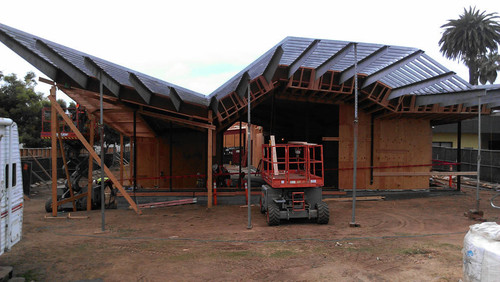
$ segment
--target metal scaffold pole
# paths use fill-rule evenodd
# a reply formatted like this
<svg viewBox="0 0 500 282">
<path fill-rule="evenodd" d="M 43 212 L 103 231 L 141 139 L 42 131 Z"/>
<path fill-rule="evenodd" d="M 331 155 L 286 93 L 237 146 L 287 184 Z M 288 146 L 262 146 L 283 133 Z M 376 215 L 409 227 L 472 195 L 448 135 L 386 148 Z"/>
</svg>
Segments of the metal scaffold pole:
<svg viewBox="0 0 500 282">
<path fill-rule="evenodd" d="M 251 100 L 250 87 L 250 83 L 249 81 L 247 91 L 248 113 L 248 120 L 247 131 L 248 129 L 247 138 L 247 147 L 248 145 L 247 154 L 248 154 L 247 159 L 248 179 L 247 183 L 248 191 L 247 190 L 248 196 L 248 222 L 247 229 L 251 229 L 252 227 L 251 216 Z"/>
<path fill-rule="evenodd" d="M 477 165 L 477 176 L 476 197 L 476 212 L 479 212 L 480 208 L 480 197 L 479 193 L 480 183 L 480 176 L 481 156 L 481 97 L 478 97 L 478 144 Z"/>
<path fill-rule="evenodd" d="M 353 154 L 353 178 L 352 201 L 352 218 L 350 223 L 350 227 L 359 227 L 359 224 L 357 224 L 355 219 L 356 205 L 356 200 L 357 178 L 357 167 L 358 135 L 358 125 L 359 121 L 358 112 L 358 86 L 357 55 L 357 44 L 354 44 L 354 93 L 355 97 L 354 110 L 354 136 L 353 145 L 354 149 Z"/>
<path fill-rule="evenodd" d="M 100 194 L 101 200 L 101 210 L 102 220 L 101 227 L 102 231 L 105 231 L 105 196 L 104 189 L 105 185 L 104 176 L 104 159 L 105 155 L 104 148 L 104 135 L 103 112 L 103 91 L 102 74 L 99 75 L 100 87 L 100 131 L 101 161 L 101 184 Z"/>
</svg>

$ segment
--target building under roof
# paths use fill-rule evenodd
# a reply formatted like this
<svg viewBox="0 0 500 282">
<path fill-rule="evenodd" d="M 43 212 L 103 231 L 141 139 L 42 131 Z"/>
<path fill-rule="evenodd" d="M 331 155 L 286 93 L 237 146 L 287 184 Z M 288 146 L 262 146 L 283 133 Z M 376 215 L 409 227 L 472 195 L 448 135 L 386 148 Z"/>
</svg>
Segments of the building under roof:
<svg viewBox="0 0 500 282">
<path fill-rule="evenodd" d="M 209 173 L 212 161 L 217 162 L 221 159 L 223 132 L 237 121 L 246 121 L 248 102 L 252 110 L 252 124 L 263 126 L 264 143 L 271 134 L 286 140 L 299 140 L 321 143 L 325 146 L 325 169 L 331 168 L 331 173 L 325 172 L 327 186 L 337 189 L 349 189 L 352 157 L 352 131 L 355 76 L 357 71 L 359 85 L 360 133 L 360 153 L 358 165 L 371 168 L 364 173 L 357 173 L 361 187 L 368 189 L 426 188 L 428 184 L 425 177 L 383 179 L 372 176 L 376 167 L 431 163 L 431 124 L 445 124 L 473 117 L 480 111 L 487 114 L 492 108 L 499 107 L 500 87 L 475 87 L 425 54 L 422 50 L 408 47 L 296 37 L 287 37 L 209 95 L 204 95 L 19 30 L 0 24 L 0 41 L 46 75 L 59 89 L 98 117 L 100 81 L 104 86 L 104 122 L 124 135 L 138 137 L 138 177 L 170 176 L 205 172 Z M 168 183 L 158 180 L 141 182 L 144 187 L 153 186 L 163 188 L 194 187 L 194 180 L 177 179 Z M 482 97 L 481 107 L 476 103 L 477 97 Z M 252 97 L 247 101 L 247 89 Z"/>
</svg>

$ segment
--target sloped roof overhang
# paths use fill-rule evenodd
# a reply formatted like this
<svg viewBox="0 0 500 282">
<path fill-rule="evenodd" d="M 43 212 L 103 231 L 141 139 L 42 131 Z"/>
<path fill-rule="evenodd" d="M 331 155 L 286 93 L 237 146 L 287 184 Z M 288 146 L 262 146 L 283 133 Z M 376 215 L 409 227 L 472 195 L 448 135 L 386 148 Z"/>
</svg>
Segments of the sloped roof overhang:
<svg viewBox="0 0 500 282">
<path fill-rule="evenodd" d="M 160 113 L 177 121 L 188 120 L 204 129 L 210 122 L 208 111 L 213 110 L 218 125 L 222 128 L 227 127 L 246 111 L 246 90 L 250 89 L 252 107 L 273 95 L 279 98 L 324 103 L 352 103 L 354 90 L 353 82 L 355 57 L 358 57 L 358 74 L 360 81 L 360 108 L 369 113 L 388 118 L 404 116 L 437 119 L 443 121 L 467 118 L 479 110 L 474 102 L 464 98 L 483 90 L 469 84 L 418 49 L 398 46 L 293 37 L 287 37 L 213 92 L 207 96 L 149 76 L 4 25 L 0 24 L 0 39 L 3 43 L 57 83 L 58 87 L 78 102 L 85 100 L 91 109 L 93 100 L 84 96 L 91 96 L 98 92 L 99 80 L 104 84 L 106 95 L 114 99 L 114 108 L 119 104 L 124 108 Z M 500 106 L 494 89 L 489 89 L 488 107 Z M 354 45 L 358 51 L 355 56 Z M 487 107 L 480 109 L 488 112 Z"/>
</svg>

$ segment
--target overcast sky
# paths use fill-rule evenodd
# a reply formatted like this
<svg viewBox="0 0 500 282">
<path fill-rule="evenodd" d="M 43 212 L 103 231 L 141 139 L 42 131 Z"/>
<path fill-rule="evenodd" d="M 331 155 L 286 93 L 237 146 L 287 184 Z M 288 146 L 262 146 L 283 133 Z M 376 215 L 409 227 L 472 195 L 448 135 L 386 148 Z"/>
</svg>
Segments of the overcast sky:
<svg viewBox="0 0 500 282">
<path fill-rule="evenodd" d="M 456 0 L 386 1 L 313 1 L 275 1 L 269 0 L 233 1 L 147 1 L 96 1 L 92 0 L 80 1 L 26 1 L 2 1 L 0 19 L 1 23 L 132 69 L 205 94 L 210 93 L 285 37 L 294 36 L 395 45 L 418 48 L 468 81 L 467 68 L 461 63 L 447 60 L 440 54 L 438 44 L 442 30 L 440 26 L 462 14 L 464 7 L 474 6 L 488 12 L 500 12 L 500 0 L 460 1 Z M 4 45 L 0 43 L 0 69 L 4 74 L 15 73 L 22 78 L 27 71 L 36 71 L 37 75 L 45 76 Z M 47 93 L 49 88 L 40 83 L 36 90 Z"/>
</svg>

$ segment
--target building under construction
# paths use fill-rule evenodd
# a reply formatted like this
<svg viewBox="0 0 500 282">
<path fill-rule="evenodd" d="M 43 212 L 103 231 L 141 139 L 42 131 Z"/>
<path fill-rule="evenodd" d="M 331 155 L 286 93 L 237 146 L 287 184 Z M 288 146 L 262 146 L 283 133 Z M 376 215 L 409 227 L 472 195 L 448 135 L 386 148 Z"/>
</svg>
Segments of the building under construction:
<svg viewBox="0 0 500 282">
<path fill-rule="evenodd" d="M 223 164 L 225 147 L 243 147 L 247 130 L 252 131 L 251 148 L 251 165 L 257 168 L 262 157 L 262 144 L 268 143 L 270 135 L 275 135 L 277 144 L 292 141 L 303 141 L 323 145 L 325 192 L 353 189 L 353 149 L 356 135 L 358 147 L 356 188 L 372 190 L 427 189 L 432 165 L 432 125 L 454 123 L 476 116 L 480 112 L 484 114 L 499 106 L 500 87 L 474 87 L 416 48 L 331 40 L 290 37 L 284 39 L 208 96 L 189 90 L 7 26 L 0 24 L 0 41 L 22 57 L 47 76 L 53 85 L 50 101 L 55 101 L 56 89 L 68 95 L 97 119 L 100 107 L 99 100 L 102 85 L 104 122 L 134 142 L 131 177 L 145 194 L 163 195 L 200 192 L 208 195 L 208 206 L 212 205 L 212 164 Z M 358 93 L 359 117 L 355 134 L 355 100 Z M 247 123 L 248 108 L 252 109 L 250 126 L 242 131 L 241 122 Z M 119 182 L 121 195 L 132 201 L 123 188 Z M 245 154 L 241 148 L 238 152 L 240 161 Z M 474 103 L 479 96 L 484 98 L 482 103 Z M 199 187 L 199 177 L 203 177 L 203 187 Z M 58 109 L 54 108 L 51 113 L 55 115 Z M 120 182 L 115 176 L 113 181 Z"/>
</svg>

